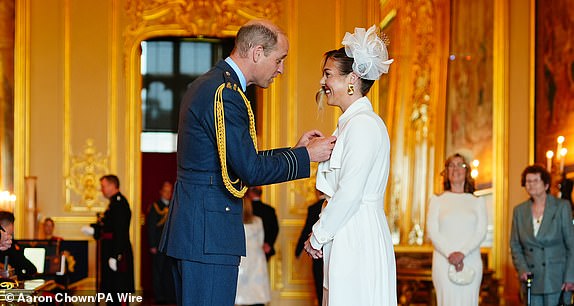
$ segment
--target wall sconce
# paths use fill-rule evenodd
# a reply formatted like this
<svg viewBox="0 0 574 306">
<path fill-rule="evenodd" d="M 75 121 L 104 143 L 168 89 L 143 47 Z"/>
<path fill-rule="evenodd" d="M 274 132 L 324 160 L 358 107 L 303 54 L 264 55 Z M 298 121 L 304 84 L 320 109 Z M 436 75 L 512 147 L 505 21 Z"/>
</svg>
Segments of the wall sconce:
<svg viewBox="0 0 574 306">
<path fill-rule="evenodd" d="M 479 161 L 475 159 L 475 160 L 472 161 L 471 166 L 471 172 L 470 174 L 473 179 L 475 179 L 477 178 L 479 173 L 478 171 Z"/>
<path fill-rule="evenodd" d="M 567 149 L 563 147 L 563 143 L 565 142 L 565 137 L 563 136 L 558 136 L 557 139 L 557 149 L 555 154 L 552 150 L 548 150 L 546 153 L 547 165 L 547 171 L 551 173 L 552 173 L 553 163 L 553 158 L 556 153 L 556 155 L 556 160 L 555 160 L 558 164 L 558 175 L 562 175 L 564 171 L 564 165 L 567 153 Z"/>
<path fill-rule="evenodd" d="M 16 196 L 8 191 L 1 191 L 0 194 L 0 210 L 5 211 L 13 212 L 16 199 Z"/>
</svg>

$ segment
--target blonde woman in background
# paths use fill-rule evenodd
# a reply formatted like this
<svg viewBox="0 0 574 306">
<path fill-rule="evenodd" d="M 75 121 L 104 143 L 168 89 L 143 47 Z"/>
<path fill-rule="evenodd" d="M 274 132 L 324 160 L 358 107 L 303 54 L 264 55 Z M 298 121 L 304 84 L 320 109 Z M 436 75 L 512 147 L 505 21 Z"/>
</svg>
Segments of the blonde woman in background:
<svg viewBox="0 0 574 306">
<path fill-rule="evenodd" d="M 486 236 L 487 226 L 487 214 L 484 199 L 472 195 L 475 189 L 473 180 L 470 175 L 470 169 L 464 157 L 458 153 L 449 157 L 445 163 L 445 168 L 442 172 L 444 193 L 431 196 L 427 220 L 427 228 L 429 237 L 433 244 L 432 278 L 436 293 L 438 306 L 473 306 L 478 305 L 478 301 L 483 267 L 480 251 L 480 245 Z M 449 273 L 456 275 L 457 272 L 464 273 L 469 278 L 463 283 L 457 283 L 449 277 Z"/>
<path fill-rule="evenodd" d="M 270 287 L 266 257 L 264 249 L 264 232 L 263 223 L 260 217 L 254 215 L 252 203 L 250 199 L 245 197 L 243 203 L 243 219 L 246 241 L 246 257 L 242 257 L 239 267 L 236 298 L 235 305 L 264 305 L 270 301 Z"/>
</svg>

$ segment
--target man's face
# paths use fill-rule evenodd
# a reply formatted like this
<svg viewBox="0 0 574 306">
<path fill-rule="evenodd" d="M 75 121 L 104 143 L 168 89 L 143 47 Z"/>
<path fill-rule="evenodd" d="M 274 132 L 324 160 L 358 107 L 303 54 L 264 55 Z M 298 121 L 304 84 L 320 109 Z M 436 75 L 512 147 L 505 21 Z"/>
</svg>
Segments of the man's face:
<svg viewBox="0 0 574 306">
<path fill-rule="evenodd" d="M 4 228 L 5 232 L 10 235 L 13 235 L 14 231 L 14 224 L 10 222 L 6 221 L 3 221 L 0 225 Z"/>
<path fill-rule="evenodd" d="M 166 200 L 169 201 L 171 200 L 173 189 L 173 187 L 171 183 L 164 183 L 161 190 L 160 189 L 160 194 L 161 198 Z"/>
<path fill-rule="evenodd" d="M 105 197 L 109 199 L 110 198 L 115 194 L 118 192 L 118 191 L 115 185 L 105 179 L 103 179 L 100 181 L 101 187 L 101 191 L 104 196 Z"/>
<path fill-rule="evenodd" d="M 47 236 L 51 236 L 53 234 L 54 228 L 54 224 L 50 221 L 45 221 L 43 225 L 44 234 Z"/>
<path fill-rule="evenodd" d="M 262 50 L 258 58 L 260 59 L 255 63 L 254 78 L 254 84 L 260 87 L 265 88 L 269 87 L 275 77 L 284 72 L 284 62 L 288 52 L 289 46 L 286 35 L 280 33 L 278 36 L 278 40 L 274 50 L 267 54 L 266 56 Z"/>
</svg>

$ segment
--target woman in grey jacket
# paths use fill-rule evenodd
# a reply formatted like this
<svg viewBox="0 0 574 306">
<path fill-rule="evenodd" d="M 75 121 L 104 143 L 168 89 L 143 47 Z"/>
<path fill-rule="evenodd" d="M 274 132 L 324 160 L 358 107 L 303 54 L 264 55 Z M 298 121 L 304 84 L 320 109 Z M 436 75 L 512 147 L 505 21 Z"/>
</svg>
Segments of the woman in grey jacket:
<svg viewBox="0 0 574 306">
<path fill-rule="evenodd" d="M 557 305 L 561 289 L 569 291 L 574 290 L 574 227 L 572 221 L 572 213 L 570 203 L 549 194 L 551 181 L 550 173 L 541 165 L 530 165 L 524 170 L 521 177 L 521 183 L 531 198 L 514 208 L 510 244 L 513 262 L 521 281 L 526 281 L 528 273 L 532 273 L 531 305 Z"/>
</svg>

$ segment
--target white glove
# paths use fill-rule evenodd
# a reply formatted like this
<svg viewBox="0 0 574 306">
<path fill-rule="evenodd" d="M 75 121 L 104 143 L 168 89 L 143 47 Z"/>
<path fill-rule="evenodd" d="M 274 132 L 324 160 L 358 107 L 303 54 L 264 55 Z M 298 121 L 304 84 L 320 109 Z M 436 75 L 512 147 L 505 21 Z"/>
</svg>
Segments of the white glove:
<svg viewBox="0 0 574 306">
<path fill-rule="evenodd" d="M 84 226 L 81 228 L 81 232 L 86 235 L 91 236 L 93 236 L 95 232 L 94 228 L 90 226 Z"/>
<path fill-rule="evenodd" d="M 117 272 L 117 260 L 115 258 L 111 257 L 110 259 L 109 257 L 108 264 L 111 270 L 115 272 L 116 270 Z"/>
</svg>

